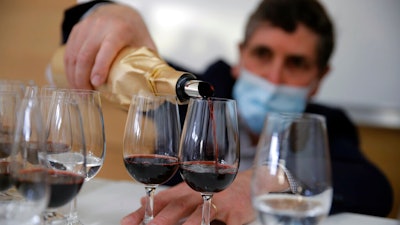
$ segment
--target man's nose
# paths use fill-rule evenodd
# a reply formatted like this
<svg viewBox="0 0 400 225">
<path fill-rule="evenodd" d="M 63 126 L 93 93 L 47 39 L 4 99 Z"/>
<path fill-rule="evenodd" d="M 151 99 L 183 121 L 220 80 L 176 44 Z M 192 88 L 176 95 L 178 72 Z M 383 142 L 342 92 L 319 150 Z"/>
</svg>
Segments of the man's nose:
<svg viewBox="0 0 400 225">
<path fill-rule="evenodd" d="M 274 61 L 263 66 L 262 77 L 266 79 L 270 82 L 277 85 L 283 84 L 283 78 L 284 66 L 283 62 L 282 62 L 278 60 L 274 60 Z"/>
</svg>

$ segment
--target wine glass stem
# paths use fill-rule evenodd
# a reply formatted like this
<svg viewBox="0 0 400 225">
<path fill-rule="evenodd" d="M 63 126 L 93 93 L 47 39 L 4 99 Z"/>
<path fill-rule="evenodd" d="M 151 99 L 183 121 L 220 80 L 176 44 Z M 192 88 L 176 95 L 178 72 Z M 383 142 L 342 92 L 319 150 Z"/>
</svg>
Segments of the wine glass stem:
<svg viewBox="0 0 400 225">
<path fill-rule="evenodd" d="M 68 222 L 69 225 L 75 224 L 81 224 L 79 220 L 77 208 L 77 196 L 75 196 L 75 198 L 69 203 Z"/>
<path fill-rule="evenodd" d="M 203 202 L 202 211 L 202 220 L 201 225 L 210 225 L 210 215 L 211 203 L 213 195 L 214 194 L 206 194 L 202 193 Z"/>
<path fill-rule="evenodd" d="M 143 224 L 147 224 L 148 223 L 152 220 L 154 216 L 153 215 L 154 199 L 154 195 L 156 188 L 156 186 L 146 186 L 145 188 L 147 197 L 145 209 L 145 216 L 144 214 Z"/>
</svg>

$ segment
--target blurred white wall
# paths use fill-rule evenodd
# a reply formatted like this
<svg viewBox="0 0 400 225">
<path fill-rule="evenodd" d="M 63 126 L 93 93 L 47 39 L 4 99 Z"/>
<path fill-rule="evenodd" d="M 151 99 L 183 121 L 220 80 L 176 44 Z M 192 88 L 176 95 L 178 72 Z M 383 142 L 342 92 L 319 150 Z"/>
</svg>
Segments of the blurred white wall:
<svg viewBox="0 0 400 225">
<path fill-rule="evenodd" d="M 335 20 L 337 32 L 337 47 L 332 62 L 332 71 L 322 87 L 317 100 L 340 105 L 347 109 L 356 121 L 363 124 L 382 126 L 400 129 L 400 0 L 395 0 L 322 0 Z"/>
<path fill-rule="evenodd" d="M 322 0 L 328 11 L 334 19 L 337 31 L 337 45 L 332 62 L 332 69 L 315 100 L 344 107 L 358 123 L 400 128 L 400 0 Z M 201 71 L 209 62 L 221 57 L 231 63 L 235 63 L 237 58 L 237 46 L 242 37 L 245 21 L 249 14 L 260 0 L 167 0 L 124 0 L 128 4 L 134 5 L 142 14 L 145 19 L 162 55 L 170 60 L 178 62 L 185 66 Z"/>
<path fill-rule="evenodd" d="M 178 62 L 183 65 L 201 72 L 211 62 L 218 58 L 223 58 L 229 62 L 235 63 L 237 55 L 237 46 L 242 37 L 243 30 L 245 25 L 246 19 L 259 1 L 259 0 L 215 0 L 210 1 L 188 0 L 125 0 L 124 2 L 134 5 L 142 14 L 159 48 L 159 52 L 164 56 L 170 60 Z"/>
</svg>

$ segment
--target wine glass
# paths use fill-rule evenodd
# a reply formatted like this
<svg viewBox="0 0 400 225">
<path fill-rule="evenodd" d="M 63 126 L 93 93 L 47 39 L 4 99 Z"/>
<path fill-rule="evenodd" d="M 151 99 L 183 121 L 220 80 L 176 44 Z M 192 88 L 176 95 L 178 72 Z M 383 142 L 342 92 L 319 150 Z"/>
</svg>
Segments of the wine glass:
<svg viewBox="0 0 400 225">
<path fill-rule="evenodd" d="M 176 97 L 168 96 L 146 96 L 134 95 L 132 98 L 125 127 L 123 142 L 123 158 L 126 169 L 133 179 L 145 185 L 147 200 L 144 218 L 142 224 L 146 224 L 153 219 L 153 197 L 157 186 L 166 182 L 175 174 L 179 167 L 178 154 L 179 140 L 181 131 Z"/>
<path fill-rule="evenodd" d="M 201 193 L 203 200 L 202 218 L 201 225 L 210 225 L 210 208 L 213 194 L 222 191 L 230 185 L 235 178 L 238 171 L 240 154 L 239 135 L 236 104 L 235 100 L 218 98 L 198 99 L 189 99 L 188 109 L 183 129 L 179 150 L 180 168 L 180 172 L 184 181 L 194 190 Z"/>
<path fill-rule="evenodd" d="M 67 218 L 58 209 L 73 200 L 79 192 L 86 177 L 86 151 L 85 138 L 82 125 L 82 120 L 79 108 L 77 103 L 68 92 L 55 90 L 50 103 L 46 125 L 46 136 L 47 140 L 46 145 L 47 155 L 42 156 L 41 160 L 45 161 L 48 168 L 49 180 L 51 191 L 50 199 L 47 209 L 43 214 L 45 224 L 67 224 Z"/>
<path fill-rule="evenodd" d="M 26 85 L 22 81 L 18 80 L 14 80 L 0 79 L 0 91 L 3 92 L 13 92 L 17 94 L 19 99 L 21 100 L 24 97 Z"/>
<path fill-rule="evenodd" d="M 50 107 L 53 99 L 53 95 L 58 89 L 58 88 L 50 86 L 41 86 L 43 87 L 38 87 L 38 95 L 39 103 L 41 111 L 44 124 L 47 125 L 48 116 L 50 111 Z"/>
<path fill-rule="evenodd" d="M 0 201 L 4 200 L 7 202 L 13 198 L 15 192 L 16 192 L 15 188 L 11 188 L 12 186 L 12 181 L 10 171 L 10 165 L 12 145 L 14 137 L 16 125 L 17 119 L 16 121 L 17 111 L 21 100 L 24 94 L 25 86 L 22 81 L 16 80 L 10 80 L 0 79 Z"/>
<path fill-rule="evenodd" d="M 43 162 L 39 160 L 39 155 L 45 155 L 45 133 L 38 100 L 36 95 L 37 91 L 37 87 L 28 87 L 26 93 L 16 114 L 17 120 L 14 133 L 9 135 L 13 137 L 11 154 L 9 164 L 10 175 L 8 181 L 9 190 L 14 190 L 6 201 L 3 197 L 0 201 L 0 224 L 41 224 L 40 216 L 46 207 L 48 202 L 50 191 L 47 179 L 47 170 Z M 12 102 L 17 102 L 17 99 L 7 103 L 7 109 L 13 109 L 15 104 L 13 106 Z M 9 146 L 11 142 L 2 144 Z M 14 94 L 14 97 L 19 96 Z"/>
<path fill-rule="evenodd" d="M 25 86 L 21 81 L 17 80 L 6 80 L 0 79 L 0 160 L 4 160 L 10 156 L 12 143 L 14 135 L 14 128 L 15 130 L 17 120 L 16 119 L 17 111 L 21 100 L 24 95 L 25 90 Z M 1 174 L 5 168 L 5 164 L 1 164 L 1 169 Z M 0 191 L 5 188 L 0 187 Z M 1 181 L 0 184 L 4 184 Z"/>
<path fill-rule="evenodd" d="M 100 170 L 103 164 L 106 152 L 106 143 L 105 134 L 100 92 L 95 90 L 67 89 L 59 91 L 67 91 L 77 104 L 82 118 L 83 130 L 85 138 L 86 150 L 86 164 L 87 172 L 85 182 L 87 182 L 96 176 Z M 79 218 L 77 210 L 77 197 L 75 197 L 73 201 L 69 203 L 66 208 L 68 215 L 68 224 L 73 225 L 82 224 Z"/>
<path fill-rule="evenodd" d="M 258 212 L 258 217 L 263 225 L 273 225 L 277 224 L 288 225 L 296 224 L 313 225 L 317 225 L 329 213 L 332 197 L 332 189 L 330 168 L 330 158 L 329 154 L 325 121 L 323 116 L 312 114 L 300 114 L 282 113 L 267 115 L 263 131 L 260 138 L 255 159 L 255 167 L 252 182 L 252 199 L 255 210 Z"/>
<path fill-rule="evenodd" d="M 17 110 L 19 106 L 20 99 L 18 94 L 12 91 L 3 91 L 4 89 L 0 88 L 0 201 L 5 200 L 7 201 L 12 198 L 12 192 L 16 190 L 11 188 L 13 185 L 10 172 L 10 164 L 12 148 L 16 126 L 17 120 L 16 118 L 17 114 Z"/>
</svg>

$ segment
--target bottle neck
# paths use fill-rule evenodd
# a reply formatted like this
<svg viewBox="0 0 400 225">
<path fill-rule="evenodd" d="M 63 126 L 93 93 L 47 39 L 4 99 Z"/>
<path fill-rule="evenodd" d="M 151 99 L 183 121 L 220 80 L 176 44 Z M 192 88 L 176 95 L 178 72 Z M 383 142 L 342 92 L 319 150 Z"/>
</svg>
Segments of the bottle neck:
<svg viewBox="0 0 400 225">
<path fill-rule="evenodd" d="M 196 79 L 198 78 L 194 75 L 189 73 L 184 73 L 178 80 L 176 86 L 176 94 L 178 98 L 181 102 L 184 102 L 190 99 L 190 97 L 200 97 L 205 98 L 213 96 L 214 92 L 214 89 L 212 85 L 206 82 Z"/>
</svg>

